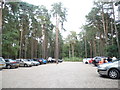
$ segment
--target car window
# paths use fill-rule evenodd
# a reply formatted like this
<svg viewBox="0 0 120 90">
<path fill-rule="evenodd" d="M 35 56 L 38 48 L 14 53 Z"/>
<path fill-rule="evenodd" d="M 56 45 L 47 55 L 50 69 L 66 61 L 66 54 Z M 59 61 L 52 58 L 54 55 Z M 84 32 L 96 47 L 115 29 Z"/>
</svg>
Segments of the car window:
<svg viewBox="0 0 120 90">
<path fill-rule="evenodd" d="M 4 60 L 7 62 L 9 62 L 9 60 Z"/>
<path fill-rule="evenodd" d="M 2 58 L 0 58 L 0 62 L 2 62 Z"/>
<path fill-rule="evenodd" d="M 24 59 L 24 61 L 29 61 L 26 59 Z"/>
<path fill-rule="evenodd" d="M 2 58 L 0 58 L 0 62 L 4 62 L 6 61 Z"/>
</svg>

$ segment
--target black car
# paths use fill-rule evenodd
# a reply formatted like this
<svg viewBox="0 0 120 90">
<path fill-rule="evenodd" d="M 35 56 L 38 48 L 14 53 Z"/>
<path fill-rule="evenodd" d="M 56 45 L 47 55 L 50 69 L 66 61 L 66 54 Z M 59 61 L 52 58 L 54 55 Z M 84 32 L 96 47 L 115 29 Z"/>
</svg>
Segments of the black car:
<svg viewBox="0 0 120 90">
<path fill-rule="evenodd" d="M 5 59 L 6 65 L 5 69 L 6 67 L 8 69 L 13 68 L 18 68 L 19 67 L 19 63 L 14 60 L 10 59 Z"/>
</svg>

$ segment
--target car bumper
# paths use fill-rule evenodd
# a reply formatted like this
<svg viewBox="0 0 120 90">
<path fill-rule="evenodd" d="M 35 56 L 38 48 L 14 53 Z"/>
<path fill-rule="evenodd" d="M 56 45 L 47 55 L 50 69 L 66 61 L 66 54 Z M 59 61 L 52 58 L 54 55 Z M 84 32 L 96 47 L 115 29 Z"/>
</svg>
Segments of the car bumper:
<svg viewBox="0 0 120 90">
<path fill-rule="evenodd" d="M 20 67 L 16 64 L 6 64 L 6 68 L 5 66 L 6 69 L 8 65 L 12 66 L 9 68 L 16 68 Z"/>
<path fill-rule="evenodd" d="M 26 64 L 30 67 L 34 65 L 32 64 Z"/>
<path fill-rule="evenodd" d="M 107 70 L 105 69 L 98 69 L 97 72 L 101 75 L 107 75 Z"/>
<path fill-rule="evenodd" d="M 7 66 L 4 64 L 0 64 L 0 69 L 5 68 Z"/>
</svg>

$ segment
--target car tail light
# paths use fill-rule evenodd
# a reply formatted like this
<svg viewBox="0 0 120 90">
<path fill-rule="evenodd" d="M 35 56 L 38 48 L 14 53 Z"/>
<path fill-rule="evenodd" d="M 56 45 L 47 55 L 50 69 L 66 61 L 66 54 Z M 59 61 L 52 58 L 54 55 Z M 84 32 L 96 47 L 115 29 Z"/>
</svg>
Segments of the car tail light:
<svg viewBox="0 0 120 90">
<path fill-rule="evenodd" d="M 42 60 L 39 60 L 39 62 L 42 62 Z"/>
<path fill-rule="evenodd" d="M 11 63 L 15 63 L 17 62 L 13 62 Z"/>
</svg>

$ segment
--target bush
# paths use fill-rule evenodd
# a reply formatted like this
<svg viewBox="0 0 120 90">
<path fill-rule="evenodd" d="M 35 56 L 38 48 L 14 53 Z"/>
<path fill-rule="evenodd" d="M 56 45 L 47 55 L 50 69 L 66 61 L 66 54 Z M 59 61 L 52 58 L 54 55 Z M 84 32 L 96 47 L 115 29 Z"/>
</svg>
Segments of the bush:
<svg viewBox="0 0 120 90">
<path fill-rule="evenodd" d="M 83 58 L 77 57 L 71 57 L 69 58 L 67 57 L 62 58 L 65 60 L 63 61 L 67 61 L 76 62 L 82 62 Z"/>
</svg>

